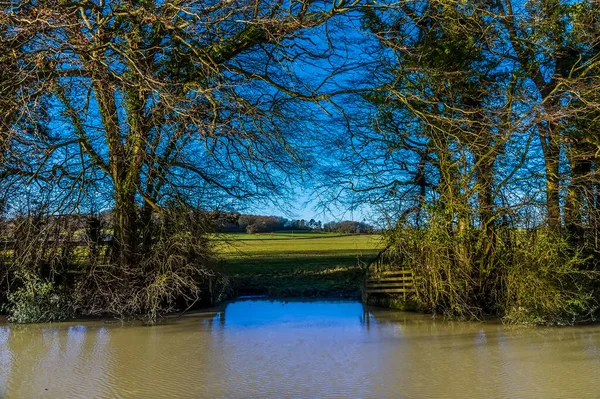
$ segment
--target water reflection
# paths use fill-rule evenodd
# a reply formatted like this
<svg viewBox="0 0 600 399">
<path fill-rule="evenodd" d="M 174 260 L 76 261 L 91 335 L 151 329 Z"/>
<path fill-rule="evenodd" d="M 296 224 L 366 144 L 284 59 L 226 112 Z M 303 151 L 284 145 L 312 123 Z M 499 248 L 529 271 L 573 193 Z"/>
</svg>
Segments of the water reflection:
<svg viewBox="0 0 600 399">
<path fill-rule="evenodd" d="M 0 326 L 0 398 L 121 397 L 125 398 L 204 397 L 218 398 L 275 397 L 380 397 L 384 398 L 453 397 L 597 397 L 600 390 L 600 326 L 557 329 L 510 327 L 489 323 L 462 323 L 434 320 L 427 316 L 365 307 L 357 302 L 329 301 L 310 302 L 292 301 L 244 300 L 202 312 L 171 319 L 158 326 L 145 327 L 135 323 L 105 323 L 101 321 L 21 326 Z"/>
</svg>

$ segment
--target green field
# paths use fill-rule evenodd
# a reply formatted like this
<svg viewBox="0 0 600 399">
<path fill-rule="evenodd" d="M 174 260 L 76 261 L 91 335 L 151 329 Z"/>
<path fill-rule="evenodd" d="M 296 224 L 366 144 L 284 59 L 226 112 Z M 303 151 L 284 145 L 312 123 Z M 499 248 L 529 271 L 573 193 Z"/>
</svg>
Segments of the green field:
<svg viewBox="0 0 600 399">
<path fill-rule="evenodd" d="M 217 250 L 223 261 L 223 272 L 230 277 L 233 290 L 238 295 L 266 294 L 279 297 L 292 296 L 358 296 L 360 292 L 361 264 L 367 263 L 375 257 L 382 247 L 381 237 L 376 235 L 342 235 L 331 233 L 314 233 L 282 232 L 267 234 L 228 234 L 223 236 L 223 242 L 219 244 Z"/>
</svg>

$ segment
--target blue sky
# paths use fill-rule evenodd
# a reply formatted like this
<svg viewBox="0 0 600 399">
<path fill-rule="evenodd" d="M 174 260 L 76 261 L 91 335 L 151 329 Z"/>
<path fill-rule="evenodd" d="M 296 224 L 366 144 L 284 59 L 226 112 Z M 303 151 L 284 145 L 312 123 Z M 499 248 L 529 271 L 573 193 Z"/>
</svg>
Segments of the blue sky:
<svg viewBox="0 0 600 399">
<path fill-rule="evenodd" d="M 313 219 L 324 222 L 344 220 L 353 220 L 360 221 L 365 220 L 369 221 L 373 216 L 373 212 L 368 210 L 366 206 L 353 211 L 340 205 L 330 204 L 331 209 L 327 210 L 322 209 L 318 203 L 318 193 L 310 189 L 305 189 L 289 199 L 283 205 L 273 204 L 250 204 L 244 212 L 257 214 L 281 216 L 294 219 L 304 219 L 308 220 Z"/>
</svg>

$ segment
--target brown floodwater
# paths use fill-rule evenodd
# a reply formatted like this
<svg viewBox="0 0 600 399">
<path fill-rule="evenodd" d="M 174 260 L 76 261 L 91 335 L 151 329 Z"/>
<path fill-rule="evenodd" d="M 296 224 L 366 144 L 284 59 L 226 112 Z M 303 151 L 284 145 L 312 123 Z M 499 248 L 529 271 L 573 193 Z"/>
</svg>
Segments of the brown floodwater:
<svg viewBox="0 0 600 399">
<path fill-rule="evenodd" d="M 0 398 L 366 398 L 600 398 L 600 326 L 557 328 L 510 327 L 491 323 L 448 322 L 423 315 L 366 307 L 356 302 L 340 301 L 286 302 L 262 300 L 242 300 L 205 311 L 167 320 L 164 324 L 150 327 L 132 323 L 114 323 L 91 321 L 30 325 L 0 325 Z"/>
</svg>

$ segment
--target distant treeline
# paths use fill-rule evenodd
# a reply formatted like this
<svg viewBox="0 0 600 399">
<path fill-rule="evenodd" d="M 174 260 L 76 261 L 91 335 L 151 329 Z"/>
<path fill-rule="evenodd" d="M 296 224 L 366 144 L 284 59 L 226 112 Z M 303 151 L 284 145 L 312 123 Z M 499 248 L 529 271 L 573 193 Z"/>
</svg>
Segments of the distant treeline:
<svg viewBox="0 0 600 399">
<path fill-rule="evenodd" d="M 256 233 L 265 233 L 278 231 L 297 230 L 332 232 L 352 234 L 350 233 L 372 233 L 376 230 L 373 226 L 364 222 L 350 221 L 331 222 L 323 223 L 319 220 L 291 219 L 279 216 L 272 216 L 243 214 L 233 212 L 229 213 L 217 213 L 214 220 L 217 231 L 221 232 Z"/>
</svg>

